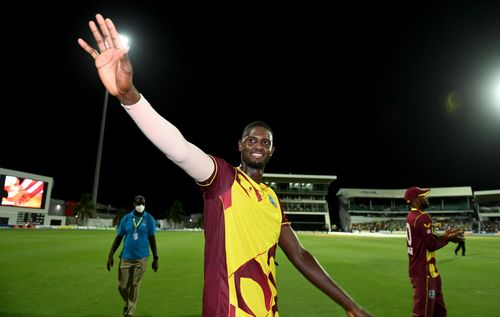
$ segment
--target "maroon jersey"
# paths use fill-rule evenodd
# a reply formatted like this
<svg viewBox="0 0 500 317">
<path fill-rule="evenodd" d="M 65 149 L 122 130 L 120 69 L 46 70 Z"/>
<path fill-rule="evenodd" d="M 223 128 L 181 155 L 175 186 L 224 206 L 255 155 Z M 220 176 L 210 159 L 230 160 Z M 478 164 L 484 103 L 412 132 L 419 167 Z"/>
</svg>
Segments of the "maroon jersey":
<svg viewBox="0 0 500 317">
<path fill-rule="evenodd" d="M 234 317 L 261 316 L 278 317 L 275 255 L 282 226 L 289 224 L 277 196 L 272 189 L 264 184 L 258 184 L 242 171 L 219 158 L 213 157 L 216 169 L 208 184 L 201 184 L 204 194 L 205 239 L 205 256 L 203 310 L 203 317 Z"/>
<path fill-rule="evenodd" d="M 441 239 L 433 233 L 431 216 L 427 213 L 412 207 L 406 218 L 407 242 L 409 261 L 409 277 L 429 277 L 434 278 L 439 275 L 436 265 L 436 261 L 434 252 L 447 244 L 448 242 Z"/>
</svg>

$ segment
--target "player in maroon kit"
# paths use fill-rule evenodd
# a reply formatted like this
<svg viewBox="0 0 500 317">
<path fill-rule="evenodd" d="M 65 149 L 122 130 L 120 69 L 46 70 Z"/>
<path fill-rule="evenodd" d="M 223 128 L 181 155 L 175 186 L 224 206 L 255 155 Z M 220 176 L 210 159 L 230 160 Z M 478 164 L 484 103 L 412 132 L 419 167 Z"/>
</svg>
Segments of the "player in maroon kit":
<svg viewBox="0 0 500 317">
<path fill-rule="evenodd" d="M 427 196 L 430 192 L 429 188 L 409 187 L 404 194 L 404 198 L 411 208 L 406 218 L 407 242 L 407 247 L 409 259 L 409 275 L 413 290 L 413 306 L 412 317 L 447 317 L 447 312 L 442 291 L 441 279 L 436 266 L 435 251 L 447 245 L 449 241 L 456 243 L 461 239 L 460 235 L 463 234 L 463 228 L 448 229 L 442 235 L 438 236 L 433 232 L 431 216 L 423 210 L 430 205 Z"/>
</svg>

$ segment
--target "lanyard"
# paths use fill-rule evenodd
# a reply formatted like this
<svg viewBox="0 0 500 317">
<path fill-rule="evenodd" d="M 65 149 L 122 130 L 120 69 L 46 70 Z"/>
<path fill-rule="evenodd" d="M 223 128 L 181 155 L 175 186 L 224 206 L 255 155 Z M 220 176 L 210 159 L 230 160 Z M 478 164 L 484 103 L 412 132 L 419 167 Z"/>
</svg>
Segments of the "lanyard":
<svg viewBox="0 0 500 317">
<path fill-rule="evenodd" d="M 136 218 L 133 218 L 134 226 L 134 227 L 136 230 L 138 226 L 139 226 L 143 219 L 142 215 L 138 223 L 136 223 Z"/>
</svg>

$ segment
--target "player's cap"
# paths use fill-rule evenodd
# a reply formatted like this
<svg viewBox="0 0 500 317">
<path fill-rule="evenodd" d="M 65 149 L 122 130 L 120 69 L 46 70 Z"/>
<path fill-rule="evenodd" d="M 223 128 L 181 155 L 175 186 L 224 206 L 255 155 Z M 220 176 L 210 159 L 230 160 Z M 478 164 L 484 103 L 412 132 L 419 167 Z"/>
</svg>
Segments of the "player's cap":
<svg viewBox="0 0 500 317">
<path fill-rule="evenodd" d="M 138 195 L 134 197 L 134 204 L 139 205 L 144 205 L 145 203 L 145 198 L 143 196 L 139 195 Z"/>
<path fill-rule="evenodd" d="M 424 196 L 430 193 L 430 189 L 428 188 L 422 188 L 414 186 L 407 189 L 406 190 L 404 194 L 404 198 L 408 203 L 420 196 Z"/>
</svg>

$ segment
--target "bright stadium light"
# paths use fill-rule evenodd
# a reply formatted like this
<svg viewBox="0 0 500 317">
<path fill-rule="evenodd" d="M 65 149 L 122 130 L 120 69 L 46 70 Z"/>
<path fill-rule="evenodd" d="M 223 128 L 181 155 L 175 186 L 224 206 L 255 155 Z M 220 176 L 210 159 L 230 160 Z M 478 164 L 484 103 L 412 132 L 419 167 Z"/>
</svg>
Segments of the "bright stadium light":
<svg viewBox="0 0 500 317">
<path fill-rule="evenodd" d="M 483 87 L 482 91 L 485 98 L 483 99 L 485 103 L 490 109 L 484 109 L 488 112 L 494 111 L 495 112 L 500 113 L 500 71 L 495 71 L 497 72 L 491 74 L 485 78 L 482 85 Z"/>
<path fill-rule="evenodd" d="M 120 35 L 120 41 L 122 45 L 122 47 L 128 49 L 130 47 L 129 44 L 129 39 L 128 37 L 124 35 Z"/>
<path fill-rule="evenodd" d="M 493 101 L 494 106 L 500 111 L 500 80 L 498 80 L 494 85 L 492 89 L 492 93 Z"/>
</svg>

